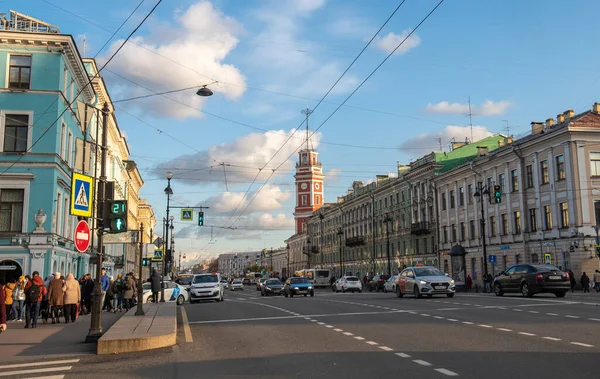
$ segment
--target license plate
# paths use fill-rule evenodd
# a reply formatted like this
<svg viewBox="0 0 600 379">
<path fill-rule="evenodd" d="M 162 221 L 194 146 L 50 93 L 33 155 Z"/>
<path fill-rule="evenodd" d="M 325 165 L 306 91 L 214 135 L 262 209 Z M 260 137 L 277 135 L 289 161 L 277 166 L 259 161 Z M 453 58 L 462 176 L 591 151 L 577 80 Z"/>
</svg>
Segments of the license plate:
<svg viewBox="0 0 600 379">
<path fill-rule="evenodd" d="M 441 289 L 439 290 L 444 289 L 447 287 L 443 286 L 436 286 L 433 288 L 437 289 Z"/>
<path fill-rule="evenodd" d="M 563 278 L 561 276 L 557 276 L 553 275 L 548 277 L 550 278 L 548 279 L 553 280 L 559 280 Z"/>
</svg>

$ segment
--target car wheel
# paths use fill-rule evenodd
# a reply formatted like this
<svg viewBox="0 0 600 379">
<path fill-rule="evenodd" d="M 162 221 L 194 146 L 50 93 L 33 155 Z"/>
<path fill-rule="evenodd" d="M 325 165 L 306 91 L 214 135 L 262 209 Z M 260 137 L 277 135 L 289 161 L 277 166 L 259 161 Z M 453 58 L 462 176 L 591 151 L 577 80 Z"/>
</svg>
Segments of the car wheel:
<svg viewBox="0 0 600 379">
<path fill-rule="evenodd" d="M 561 298 L 565 297 L 566 293 L 567 292 L 559 292 L 555 293 L 555 296 L 559 298 Z"/>
<path fill-rule="evenodd" d="M 494 292 L 496 296 L 503 296 L 504 293 L 502 289 L 500 284 L 498 283 L 497 282 L 494 286 Z"/>
<path fill-rule="evenodd" d="M 445 295 L 449 298 L 453 298 L 455 294 L 453 293 L 449 293 Z"/>
<path fill-rule="evenodd" d="M 345 293 L 346 291 L 347 290 L 343 288 L 342 291 L 342 293 Z"/>
<path fill-rule="evenodd" d="M 386 288 L 384 286 L 384 288 L 383 292 L 386 293 L 388 292 Z"/>
<path fill-rule="evenodd" d="M 185 299 L 183 295 L 179 295 L 176 302 L 177 305 L 182 305 L 185 301 Z"/>
<path fill-rule="evenodd" d="M 415 299 L 421 298 L 422 296 L 417 285 L 416 284 L 413 288 L 413 294 Z"/>
<path fill-rule="evenodd" d="M 307 294 L 304 294 L 304 297 L 307 297 Z"/>
<path fill-rule="evenodd" d="M 261 296 L 264 297 L 265 295 L 261 290 Z"/>
<path fill-rule="evenodd" d="M 314 291 L 311 291 L 310 296 L 313 297 L 314 297 Z"/>
<path fill-rule="evenodd" d="M 362 293 L 362 289 L 361 289 L 357 291 L 360 293 Z"/>
<path fill-rule="evenodd" d="M 292 298 L 293 298 L 294 295 L 291 291 L 289 295 L 291 299 Z"/>
<path fill-rule="evenodd" d="M 288 298 L 288 294 L 286 293 L 284 293 L 285 298 Z"/>
<path fill-rule="evenodd" d="M 335 287 L 332 285 L 331 290 L 332 288 L 332 292 L 337 292 Z"/>
<path fill-rule="evenodd" d="M 396 294 L 398 298 L 402 298 L 403 296 L 403 294 L 399 286 L 398 288 L 397 286 L 396 290 Z"/>
<path fill-rule="evenodd" d="M 528 285 L 525 281 L 521 286 L 521 292 L 524 297 L 532 297 L 533 295 L 533 294 L 530 290 Z"/>
<path fill-rule="evenodd" d="M 372 292 L 372 287 L 369 286 L 369 292 Z"/>
</svg>

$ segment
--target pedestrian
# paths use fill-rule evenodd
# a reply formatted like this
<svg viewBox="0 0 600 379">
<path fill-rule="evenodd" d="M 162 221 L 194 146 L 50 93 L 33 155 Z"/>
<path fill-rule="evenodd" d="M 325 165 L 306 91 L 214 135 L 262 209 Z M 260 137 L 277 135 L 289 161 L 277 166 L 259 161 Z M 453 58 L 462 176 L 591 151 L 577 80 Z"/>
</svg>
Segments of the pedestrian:
<svg viewBox="0 0 600 379">
<path fill-rule="evenodd" d="M 114 277 L 110 275 L 109 280 L 110 280 L 108 289 L 107 289 L 103 306 L 103 310 L 105 310 L 109 312 L 112 312 L 113 303 L 114 293 L 112 290 L 114 282 Z"/>
<path fill-rule="evenodd" d="M 15 320 L 17 315 L 16 314 L 16 303 L 14 300 L 14 291 L 17 286 L 16 282 L 14 278 L 10 278 L 6 284 L 4 285 L 5 305 L 7 317 L 7 320 Z"/>
<path fill-rule="evenodd" d="M 133 298 L 137 287 L 135 282 L 130 273 L 128 275 L 127 273 L 124 283 L 124 287 L 123 298 L 125 305 L 125 309 L 128 310 L 132 307 L 133 307 Z"/>
<path fill-rule="evenodd" d="M 493 277 L 492 276 L 488 271 L 487 275 L 484 276 L 485 292 L 487 293 L 491 292 L 491 285 L 493 281 Z"/>
<path fill-rule="evenodd" d="M 123 283 L 122 275 L 120 272 L 117 276 L 117 279 L 113 282 L 111 286 L 113 294 L 113 311 L 115 314 L 118 308 L 119 312 L 122 310 Z"/>
<path fill-rule="evenodd" d="M 22 322 L 25 315 L 25 289 L 27 281 L 25 276 L 20 276 L 16 287 L 13 292 L 13 307 L 16 307 L 18 304 L 18 314 L 16 314 L 16 322 Z"/>
<path fill-rule="evenodd" d="M 571 292 L 574 293 L 575 288 L 576 284 L 576 281 L 575 276 L 571 269 L 570 268 L 568 272 L 570 281 Z"/>
<path fill-rule="evenodd" d="M 102 296 L 100 304 L 104 304 L 104 301 L 106 296 L 106 292 L 110 286 L 110 280 L 105 268 L 102 268 L 101 271 L 100 283 L 101 283 Z"/>
<path fill-rule="evenodd" d="M 467 290 L 469 293 L 472 289 L 473 281 L 469 273 L 467 276 L 467 283 L 466 281 L 467 286 Z"/>
<path fill-rule="evenodd" d="M 590 279 L 589 278 L 585 272 L 584 271 L 580 279 L 580 282 L 583 288 L 583 292 L 589 292 Z"/>
<path fill-rule="evenodd" d="M 60 323 L 59 317 L 63 307 L 64 301 L 64 293 L 66 289 L 64 280 L 59 272 L 54 273 L 54 279 L 50 281 L 48 293 L 48 300 L 51 312 L 49 312 L 52 319 L 52 324 Z"/>
<path fill-rule="evenodd" d="M 368 276 L 365 274 L 363 278 L 363 286 L 366 287 L 368 283 Z"/>
<path fill-rule="evenodd" d="M 594 285 L 596 292 L 600 292 L 600 271 L 597 269 L 596 269 L 593 276 Z"/>
<path fill-rule="evenodd" d="M 91 278 L 91 274 L 87 273 L 85 277 L 83 284 L 82 296 L 84 305 L 83 313 L 88 315 L 91 311 L 92 301 L 92 296 L 94 287 L 94 283 Z"/>
<path fill-rule="evenodd" d="M 31 279 L 27 283 L 25 290 L 27 308 L 26 315 L 26 323 L 25 328 L 36 328 L 41 302 L 47 294 L 47 290 L 43 280 L 39 275 L 39 271 L 33 271 Z"/>
<path fill-rule="evenodd" d="M 64 307 L 64 311 L 65 323 L 75 322 L 77 316 L 78 306 L 81 300 L 81 291 L 79 282 L 75 279 L 73 274 L 69 273 L 66 279 L 65 284 L 64 301 L 63 299 Z"/>
<path fill-rule="evenodd" d="M 6 308 L 4 307 L 0 307 L 0 333 L 5 331 L 7 328 L 6 322 L 7 322 Z M 0 284 L 0 304 L 3 304 L 5 301 L 5 295 L 4 286 Z"/>
<path fill-rule="evenodd" d="M 156 268 L 154 268 L 151 277 L 151 289 L 154 303 L 158 303 L 158 292 L 160 291 L 161 287 L 161 279 Z"/>
<path fill-rule="evenodd" d="M 40 307 L 40 315 L 43 319 L 43 323 L 45 324 L 47 323 L 52 311 L 50 303 L 49 303 L 47 295 L 49 291 L 50 286 L 50 282 L 54 279 L 54 274 L 51 274 L 46 277 L 44 281 L 45 286 L 47 291 L 45 296 L 43 298 Z"/>
</svg>

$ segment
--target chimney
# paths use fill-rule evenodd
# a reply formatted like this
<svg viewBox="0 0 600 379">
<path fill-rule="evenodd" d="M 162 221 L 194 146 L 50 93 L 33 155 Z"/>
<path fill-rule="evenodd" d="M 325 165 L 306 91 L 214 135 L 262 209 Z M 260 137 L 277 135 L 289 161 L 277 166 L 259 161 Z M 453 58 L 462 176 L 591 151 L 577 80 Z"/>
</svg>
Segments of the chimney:
<svg viewBox="0 0 600 379">
<path fill-rule="evenodd" d="M 592 111 L 596 113 L 600 113 L 600 103 L 596 102 L 595 102 L 592 108 Z"/>
<path fill-rule="evenodd" d="M 488 152 L 488 147 L 486 146 L 477 146 L 477 156 L 480 157 L 486 155 Z"/>
<path fill-rule="evenodd" d="M 565 117 L 566 120 L 568 120 L 574 116 L 574 111 L 571 109 L 566 110 L 564 113 L 563 113 Z"/>
<path fill-rule="evenodd" d="M 548 128 L 554 125 L 554 119 L 552 118 L 548 118 L 545 123 L 546 128 Z"/>
<path fill-rule="evenodd" d="M 564 114 L 558 114 L 557 117 L 557 123 L 560 123 L 564 122 L 565 118 Z"/>
<path fill-rule="evenodd" d="M 544 124 L 541 122 L 531 122 L 532 135 L 540 134 L 542 133 Z"/>
</svg>

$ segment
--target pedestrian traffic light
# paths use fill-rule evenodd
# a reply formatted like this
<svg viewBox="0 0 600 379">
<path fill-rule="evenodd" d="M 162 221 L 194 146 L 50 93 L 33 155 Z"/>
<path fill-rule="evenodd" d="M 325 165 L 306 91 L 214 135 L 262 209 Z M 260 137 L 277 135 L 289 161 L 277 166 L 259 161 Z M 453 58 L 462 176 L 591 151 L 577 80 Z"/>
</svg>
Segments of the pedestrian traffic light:
<svg viewBox="0 0 600 379">
<path fill-rule="evenodd" d="M 109 208 L 108 207 L 109 228 L 111 233 L 119 233 L 127 231 L 127 200 L 110 200 L 107 201 Z"/>
<path fill-rule="evenodd" d="M 202 211 L 201 210 L 198 214 L 198 226 L 203 226 L 204 224 L 204 212 Z"/>
<path fill-rule="evenodd" d="M 494 185 L 494 193 L 495 203 L 500 204 L 501 202 L 501 196 L 502 194 L 500 185 Z"/>
<path fill-rule="evenodd" d="M 595 248 L 596 254 L 599 258 L 600 256 L 600 245 L 596 245 L 596 250 Z"/>
<path fill-rule="evenodd" d="M 148 258 L 142 258 L 142 265 L 143 267 L 147 267 L 148 265 Z"/>
</svg>

